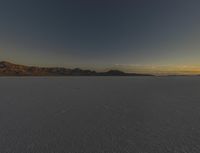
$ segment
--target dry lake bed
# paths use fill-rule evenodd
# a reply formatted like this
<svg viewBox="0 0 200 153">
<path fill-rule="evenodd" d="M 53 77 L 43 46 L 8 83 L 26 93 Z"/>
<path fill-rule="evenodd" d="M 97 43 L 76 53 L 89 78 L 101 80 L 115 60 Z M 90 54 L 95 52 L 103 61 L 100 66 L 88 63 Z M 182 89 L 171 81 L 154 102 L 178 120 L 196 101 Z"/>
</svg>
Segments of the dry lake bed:
<svg viewBox="0 0 200 153">
<path fill-rule="evenodd" d="M 200 77 L 45 77 L 0 77 L 0 153 L 200 153 Z"/>
</svg>

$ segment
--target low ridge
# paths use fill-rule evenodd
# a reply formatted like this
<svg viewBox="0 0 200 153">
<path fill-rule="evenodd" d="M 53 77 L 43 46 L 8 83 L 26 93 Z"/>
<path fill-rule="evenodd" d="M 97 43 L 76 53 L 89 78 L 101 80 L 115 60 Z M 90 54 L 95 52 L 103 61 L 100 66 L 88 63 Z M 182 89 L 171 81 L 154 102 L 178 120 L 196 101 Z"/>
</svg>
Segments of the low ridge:
<svg viewBox="0 0 200 153">
<path fill-rule="evenodd" d="M 146 74 L 128 73 L 123 72 L 118 70 L 110 70 L 106 72 L 98 72 L 90 70 L 83 70 L 78 68 L 72 69 L 63 68 L 57 67 L 42 67 L 30 66 L 20 65 L 5 61 L 1 61 L 0 64 L 0 76 L 151 76 L 153 75 Z"/>
</svg>

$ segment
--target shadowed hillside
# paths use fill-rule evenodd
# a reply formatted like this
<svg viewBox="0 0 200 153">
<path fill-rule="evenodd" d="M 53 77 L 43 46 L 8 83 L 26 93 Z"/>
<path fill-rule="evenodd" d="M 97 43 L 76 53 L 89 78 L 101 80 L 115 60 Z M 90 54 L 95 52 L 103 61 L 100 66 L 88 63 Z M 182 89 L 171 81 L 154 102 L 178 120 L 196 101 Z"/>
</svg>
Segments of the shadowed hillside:
<svg viewBox="0 0 200 153">
<path fill-rule="evenodd" d="M 2 61 L 1 63 L 0 61 L 0 76 L 152 76 L 148 74 L 145 74 L 127 73 L 117 70 L 110 70 L 106 72 L 98 72 L 90 70 L 83 70 L 78 68 L 72 69 L 57 67 L 41 67 L 29 66 L 14 64 L 6 61 Z"/>
</svg>

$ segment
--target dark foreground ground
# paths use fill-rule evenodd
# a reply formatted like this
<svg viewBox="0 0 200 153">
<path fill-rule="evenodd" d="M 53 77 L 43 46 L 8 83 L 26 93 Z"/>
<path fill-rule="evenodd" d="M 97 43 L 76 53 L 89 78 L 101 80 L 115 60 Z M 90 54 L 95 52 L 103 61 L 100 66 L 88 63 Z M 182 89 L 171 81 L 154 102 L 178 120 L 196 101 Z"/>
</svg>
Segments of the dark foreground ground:
<svg viewBox="0 0 200 153">
<path fill-rule="evenodd" d="M 0 153 L 200 153 L 200 77 L 121 77 L 76 77 L 56 78 L 52 77 L 46 78 L 24 78 L 11 77 L 9 78 L 0 78 Z"/>
</svg>

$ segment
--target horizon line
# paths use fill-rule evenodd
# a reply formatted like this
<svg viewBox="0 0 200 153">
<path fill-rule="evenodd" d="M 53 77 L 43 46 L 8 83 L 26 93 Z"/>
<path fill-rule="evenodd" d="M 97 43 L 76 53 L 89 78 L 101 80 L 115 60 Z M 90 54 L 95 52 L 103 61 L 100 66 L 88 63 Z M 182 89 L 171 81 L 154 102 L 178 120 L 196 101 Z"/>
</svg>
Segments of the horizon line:
<svg viewBox="0 0 200 153">
<path fill-rule="evenodd" d="M 100 69 L 102 70 L 94 69 L 89 68 L 91 67 L 86 68 L 77 66 L 76 67 L 70 66 L 72 67 L 58 66 L 46 66 L 31 64 L 25 64 L 14 62 L 12 59 L 11 61 L 5 60 L 1 60 L 0 63 L 4 62 L 17 65 L 24 66 L 32 67 L 45 68 L 57 68 L 72 69 L 76 69 L 89 70 L 97 72 L 97 73 L 106 72 L 110 70 L 116 70 L 121 71 L 125 73 L 145 74 L 147 74 L 158 76 L 164 76 L 177 75 L 184 76 L 182 75 L 191 76 L 195 76 L 200 75 L 200 67 L 194 66 L 189 66 L 185 65 L 179 66 L 181 65 L 176 66 L 172 65 L 161 65 L 155 66 L 150 65 L 124 64 L 118 64 L 112 65 L 102 68 Z M 167 69 L 162 69 L 164 68 L 169 68 Z M 132 66 L 132 71 L 131 69 Z"/>
</svg>

